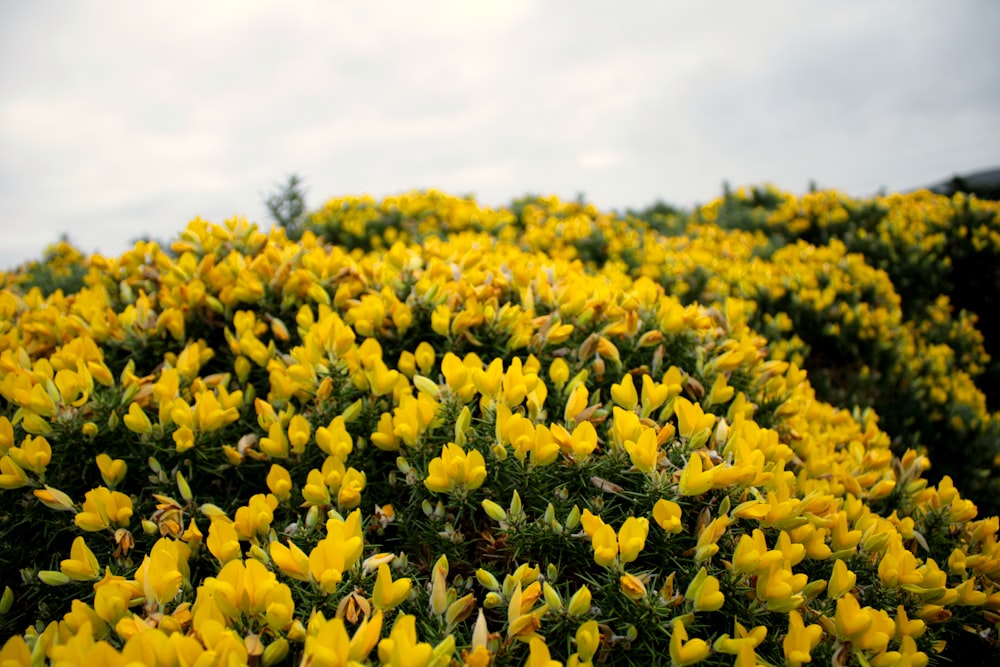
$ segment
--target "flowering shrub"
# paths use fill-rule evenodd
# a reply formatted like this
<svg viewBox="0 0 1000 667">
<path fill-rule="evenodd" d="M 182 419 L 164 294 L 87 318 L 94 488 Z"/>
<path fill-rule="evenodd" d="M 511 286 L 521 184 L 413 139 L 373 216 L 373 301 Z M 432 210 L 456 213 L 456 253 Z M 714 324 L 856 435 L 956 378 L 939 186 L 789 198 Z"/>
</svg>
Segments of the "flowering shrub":
<svg viewBox="0 0 1000 667">
<path fill-rule="evenodd" d="M 992 643 L 1000 609 L 998 519 L 982 517 L 947 476 L 932 486 L 922 475 L 931 463 L 915 448 L 894 453 L 873 409 L 842 409 L 820 400 L 800 363 L 807 346 L 776 311 L 769 316 L 750 293 L 761 234 L 700 228 L 688 242 L 581 205 L 537 198 L 497 212 L 431 191 L 387 200 L 336 200 L 318 212 L 298 243 L 235 218 L 220 226 L 195 219 L 169 248 L 142 241 L 119 258 L 90 257 L 83 289 L 46 293 L 11 276 L 0 296 L 0 466 L 2 599 L 0 664 L 514 665 L 670 664 L 927 664 L 949 645 Z M 898 327 L 890 283 L 840 247 L 814 248 L 791 245 L 778 266 L 817 256 L 833 267 L 826 278 L 787 274 L 758 288 L 802 312 L 822 306 L 877 350 L 881 333 Z M 875 291 L 853 304 L 847 275 L 865 276 Z M 718 251 L 701 272 L 684 264 L 699 260 L 712 242 Z M 884 315 L 858 317 L 861 304 L 884 303 Z M 772 343 L 750 325 L 772 326 Z"/>
<path fill-rule="evenodd" d="M 998 350 L 985 345 L 1000 334 L 993 316 L 1000 277 L 1000 205 L 959 194 L 949 198 L 924 191 L 859 201 L 833 191 L 817 191 L 798 197 L 769 188 L 741 189 L 696 210 L 687 224 L 710 223 L 715 236 L 729 236 L 721 229 L 754 231 L 754 260 L 748 268 L 742 262 L 727 275 L 713 268 L 707 270 L 720 279 L 704 290 L 696 280 L 689 299 L 714 300 L 721 293 L 749 298 L 758 305 L 750 323 L 782 348 L 791 345 L 823 399 L 846 406 L 856 403 L 877 408 L 883 427 L 904 447 L 925 446 L 935 464 L 934 479 L 946 474 L 963 479 L 963 489 L 992 513 L 1000 511 L 999 488 L 993 473 L 1000 435 L 996 414 L 987 409 L 987 399 L 1000 401 L 1000 368 L 987 352 L 997 356 Z M 702 256 L 717 252 L 718 242 L 701 247 Z M 641 215 L 653 225 L 661 216 L 652 210 Z M 688 267 L 683 275 L 696 275 L 712 264 L 700 264 L 695 271 Z M 800 290 L 799 281 L 807 281 L 808 293 Z M 731 231 L 744 239 L 746 232 Z"/>
<path fill-rule="evenodd" d="M 333 200 L 313 215 L 309 224 L 317 233 L 352 247 L 383 248 L 399 237 L 414 242 L 455 231 L 487 231 L 522 248 L 636 278 L 648 276 L 686 304 L 696 302 L 720 308 L 728 297 L 744 299 L 749 326 L 768 338 L 771 357 L 794 361 L 807 370 L 820 398 L 842 407 L 874 407 L 898 454 L 911 447 L 925 451 L 936 464 L 929 474 L 935 482 L 945 475 L 961 480 L 963 490 L 990 514 L 1000 512 L 1000 477 L 994 473 L 1000 452 L 1000 419 L 988 407 L 984 392 L 1000 386 L 974 311 L 990 314 L 998 280 L 990 283 L 990 267 L 1000 266 L 991 238 L 1000 239 L 1000 205 L 958 195 L 950 198 L 923 192 L 857 201 L 834 191 L 820 191 L 798 198 L 771 188 L 740 189 L 685 216 L 658 206 L 625 219 L 601 212 L 592 205 L 541 197 L 522 199 L 508 209 L 483 209 L 471 201 L 432 191 L 376 201 L 370 198 Z M 964 305 L 956 314 L 953 303 Z"/>
</svg>

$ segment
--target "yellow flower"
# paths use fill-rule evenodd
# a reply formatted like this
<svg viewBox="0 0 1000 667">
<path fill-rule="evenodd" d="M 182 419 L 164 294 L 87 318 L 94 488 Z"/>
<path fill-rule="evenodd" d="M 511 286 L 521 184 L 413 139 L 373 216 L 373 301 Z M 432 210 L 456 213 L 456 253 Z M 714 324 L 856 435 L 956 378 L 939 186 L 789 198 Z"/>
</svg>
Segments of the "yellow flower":
<svg viewBox="0 0 1000 667">
<path fill-rule="evenodd" d="M 434 650 L 429 643 L 417 641 L 415 617 L 411 615 L 402 615 L 396 620 L 389 637 L 381 640 L 378 645 L 378 655 L 381 662 L 390 667 L 427 667 L 430 663 Z"/>
<path fill-rule="evenodd" d="M 581 661 L 587 662 L 593 660 L 600 645 L 601 635 L 596 620 L 591 619 L 580 626 L 575 634 L 577 648 L 577 652 Z"/>
<path fill-rule="evenodd" d="M 654 519 L 659 526 L 665 531 L 676 534 L 680 532 L 683 528 L 681 521 L 681 508 L 676 502 L 661 498 L 654 505 L 652 513 Z"/>
<path fill-rule="evenodd" d="M 587 421 L 583 421 L 574 428 L 570 436 L 570 448 L 576 461 L 583 461 L 587 459 L 597 447 L 598 441 L 598 436 L 596 430 L 591 422 Z M 553 424 L 553 428 L 563 428 L 557 424 Z"/>
<path fill-rule="evenodd" d="M 535 388 L 538 383 L 537 373 L 526 372 L 519 357 L 515 357 L 502 380 L 503 401 L 507 406 L 512 408 L 520 404 Z"/>
<path fill-rule="evenodd" d="M 235 421 L 240 417 L 236 408 L 231 406 L 224 409 L 214 392 L 210 391 L 202 391 L 197 396 L 194 408 L 195 425 L 203 432 L 210 432 L 215 431 Z"/>
<path fill-rule="evenodd" d="M 544 640 L 538 637 L 533 637 L 529 642 L 529 656 L 525 667 L 563 667 L 559 661 L 552 659 L 548 648 Z"/>
<path fill-rule="evenodd" d="M 735 389 L 727 384 L 727 379 L 724 373 L 719 373 L 716 377 L 709 395 L 707 405 L 715 405 L 728 402 L 734 396 Z"/>
<path fill-rule="evenodd" d="M 471 378 L 474 385 L 483 396 L 492 399 L 499 397 L 504 377 L 503 370 L 503 360 L 498 358 L 491 361 L 485 369 L 475 368 L 472 371 Z"/>
<path fill-rule="evenodd" d="M 472 400 L 477 391 L 477 387 L 473 381 L 475 371 L 452 352 L 446 352 L 441 363 L 441 372 L 450 391 L 453 395 L 457 396 L 460 402 L 467 403 Z"/>
<path fill-rule="evenodd" d="M 268 435 L 260 439 L 259 444 L 260 450 L 273 458 L 279 458 L 284 459 L 289 457 L 289 443 L 285 431 L 282 427 L 280 422 L 274 421 L 268 429 Z"/>
<path fill-rule="evenodd" d="M 903 605 L 897 606 L 897 614 L 895 623 L 896 627 L 895 639 L 900 642 L 904 637 L 909 636 L 912 638 L 918 638 L 923 635 L 926 630 L 926 624 L 921 618 L 910 620 Z"/>
<path fill-rule="evenodd" d="M 707 435 L 715 423 L 715 416 L 711 414 L 705 414 L 700 404 L 694 404 L 682 396 L 678 396 L 674 401 L 674 408 L 678 421 L 678 433 L 683 437 L 690 440 L 703 437 L 702 434 Z"/>
<path fill-rule="evenodd" d="M 4 667 L 17 667 L 32 664 L 31 652 L 27 644 L 21 635 L 12 635 L 5 643 L 0 651 L 0 664 Z"/>
<path fill-rule="evenodd" d="M 633 465 L 643 473 L 650 473 L 655 470 L 660 456 L 656 434 L 654 428 L 642 427 L 638 440 L 634 442 L 630 440 L 623 443 Z"/>
<path fill-rule="evenodd" d="M 310 439 L 311 433 L 311 427 L 307 419 L 300 414 L 296 414 L 290 420 L 288 426 L 288 440 L 291 446 L 291 450 L 294 455 L 299 456 L 305 452 L 305 448 Z"/>
<path fill-rule="evenodd" d="M 754 574 L 759 568 L 762 556 L 768 551 L 763 533 L 758 529 L 754 529 L 751 535 L 743 534 L 738 541 L 732 560 L 735 571 L 744 574 Z"/>
<path fill-rule="evenodd" d="M 596 531 L 601 527 L 605 525 L 600 516 L 595 515 L 588 509 L 584 509 L 580 517 L 580 521 L 586 535 L 592 539 Z"/>
<path fill-rule="evenodd" d="M 610 393 L 613 401 L 622 408 L 630 411 L 635 409 L 638 404 L 639 398 L 631 374 L 626 374 L 622 379 L 620 383 L 611 385 Z"/>
<path fill-rule="evenodd" d="M 0 454 L 5 454 L 9 448 L 15 444 L 13 426 L 9 419 L 5 416 L 0 416 Z"/>
<path fill-rule="evenodd" d="M 702 567 L 686 589 L 685 597 L 693 602 L 695 611 L 718 611 L 724 603 L 726 597 L 719 589 L 719 581 L 713 576 L 708 574 L 706 568 Z"/>
<path fill-rule="evenodd" d="M 42 417 L 34 412 L 25 412 L 24 417 L 21 423 L 22 428 L 28 433 L 36 435 L 45 435 L 51 433 L 52 429 L 51 425 Z"/>
<path fill-rule="evenodd" d="M 562 357 L 558 357 L 552 361 L 549 367 L 549 377 L 557 389 L 562 390 L 569 378 L 570 374 L 570 370 L 568 365 Z"/>
<path fill-rule="evenodd" d="M 29 395 L 29 403 L 28 407 L 32 413 L 39 417 L 51 417 L 55 416 L 57 409 L 53 396 L 48 393 L 42 384 L 35 384 L 32 388 Z"/>
<path fill-rule="evenodd" d="M 313 580 L 326 594 L 331 594 L 342 579 L 342 572 L 353 566 L 361 554 L 363 546 L 362 541 L 359 510 L 355 510 L 345 521 L 331 519 L 327 524 L 328 536 L 319 541 L 309 555 L 309 570 Z"/>
<path fill-rule="evenodd" d="M 345 472 L 338 493 L 338 506 L 342 509 L 352 509 L 356 507 L 360 504 L 361 494 L 364 490 L 366 483 L 366 476 L 363 471 L 359 471 L 350 466 Z"/>
<path fill-rule="evenodd" d="M 712 557 L 719 549 L 717 542 L 725 532 L 730 522 L 729 517 L 724 514 L 715 519 L 704 528 L 698 537 L 695 556 L 695 562 L 700 563 Z"/>
<path fill-rule="evenodd" d="M 184 553 L 178 550 L 177 546 L 182 545 L 186 550 L 187 546 L 180 542 L 173 542 L 164 537 L 156 542 L 148 555 L 144 556 L 143 562 L 135 573 L 136 581 L 143 591 L 147 601 L 154 601 L 161 605 L 173 600 L 179 590 L 184 578 L 179 559 L 184 557 Z"/>
<path fill-rule="evenodd" d="M 74 511 L 75 507 L 71 498 L 63 492 L 53 487 L 47 485 L 42 489 L 37 489 L 33 490 L 33 495 L 49 508 L 59 511 Z"/>
<path fill-rule="evenodd" d="M 411 587 L 411 582 L 409 578 L 401 578 L 393 582 L 388 564 L 383 563 L 378 566 L 378 573 L 373 594 L 372 602 L 376 610 L 384 611 L 389 610 L 399 605 L 409 594 Z"/>
<path fill-rule="evenodd" d="M 378 610 L 369 618 L 363 619 L 350 641 L 350 651 L 349 655 L 351 659 L 360 662 L 365 661 L 379 640 L 383 623 L 383 612 Z"/>
<path fill-rule="evenodd" d="M 436 354 L 434 347 L 425 341 L 423 341 L 417 345 L 414 355 L 416 363 L 420 368 L 422 374 L 426 376 L 430 374 L 433 368 Z"/>
<path fill-rule="evenodd" d="M 195 518 L 191 518 L 188 528 L 181 534 L 181 539 L 189 545 L 194 551 L 202 544 L 203 536 L 194 519 Z"/>
<path fill-rule="evenodd" d="M 767 634 L 767 628 L 763 626 L 757 626 L 748 631 L 739 621 L 734 620 L 734 638 L 727 633 L 720 636 L 713 644 L 713 648 L 717 651 L 738 656 L 748 648 L 754 649 L 762 643 Z M 738 659 L 736 664 L 744 664 Z M 753 661 L 752 665 L 757 664 Z"/>
<path fill-rule="evenodd" d="M 448 590 L 446 579 L 449 569 L 449 565 L 446 556 L 442 555 L 435 563 L 432 569 L 430 600 L 430 608 L 431 612 L 439 616 L 446 612 L 448 605 Z M 477 578 L 482 577 L 489 581 L 492 576 L 495 582 L 495 577 L 486 571 L 481 569 L 477 573 Z M 498 584 L 492 588 L 498 587 Z"/>
<path fill-rule="evenodd" d="M 266 482 L 269 489 L 279 501 L 284 502 L 289 500 L 291 495 L 292 482 L 288 470 L 277 464 L 272 465 L 266 478 Z"/>
<path fill-rule="evenodd" d="M 247 505 L 237 509 L 233 525 L 240 540 L 253 540 L 266 536 L 270 529 L 274 510 L 277 506 L 277 500 L 274 495 L 254 494 Z"/>
<path fill-rule="evenodd" d="M 128 429 L 139 434 L 149 434 L 152 430 L 152 425 L 150 420 L 137 402 L 134 402 L 130 404 L 127 414 L 123 417 L 123 421 Z"/>
<path fill-rule="evenodd" d="M 451 315 L 451 309 L 445 304 L 440 304 L 434 310 L 431 317 L 431 327 L 434 332 L 441 336 L 447 337 L 450 333 Z"/>
<path fill-rule="evenodd" d="M 275 630 L 287 630 L 293 622 L 294 606 L 289 586 L 278 582 L 274 574 L 262 563 L 254 559 L 245 561 L 237 560 L 230 561 L 222 568 L 217 576 L 207 578 L 199 588 L 194 607 L 195 624 L 204 615 L 209 614 L 216 608 L 229 618 L 245 617 L 264 622 Z"/>
<path fill-rule="evenodd" d="M 346 421 L 343 415 L 337 415 L 327 427 L 319 427 L 316 432 L 316 441 L 321 450 L 344 461 L 353 449 L 353 440 L 346 428 Z"/>
<path fill-rule="evenodd" d="M 929 657 L 925 653 L 918 650 L 915 640 L 910 636 L 905 636 L 901 639 L 898 651 L 888 651 L 880 654 L 871 659 L 870 662 L 874 667 L 888 667 L 891 665 L 904 665 L 908 667 L 926 667 L 929 661 Z"/>
<path fill-rule="evenodd" d="M 487 475 L 484 456 L 477 450 L 471 450 L 467 452 L 454 443 L 447 443 L 442 449 L 441 456 L 432 459 L 429 465 L 429 472 L 424 481 L 425 487 L 432 492 L 441 493 L 450 493 L 457 489 L 474 490 L 480 487 L 485 480 Z"/>
<path fill-rule="evenodd" d="M 83 530 L 92 531 L 98 531 L 113 526 L 127 528 L 133 512 L 132 500 L 127 496 L 117 491 L 111 491 L 103 486 L 92 490 L 86 493 L 82 509 L 74 518 L 75 524 Z"/>
<path fill-rule="evenodd" d="M 100 579 L 100 566 L 95 556 L 87 546 L 82 536 L 77 536 L 72 544 L 70 558 L 61 561 L 60 570 L 72 579 L 80 581 L 86 581 Z"/>
<path fill-rule="evenodd" d="M 620 563 L 627 563 L 635 560 L 644 547 L 648 531 L 648 520 L 643 517 L 637 518 L 630 515 L 619 530 L 617 538 Z"/>
<path fill-rule="evenodd" d="M 175 443 L 176 452 L 180 453 L 184 452 L 195 446 L 195 438 L 194 431 L 186 424 L 175 430 L 172 436 Z"/>
<path fill-rule="evenodd" d="M 568 424 L 576 424 L 576 419 L 580 413 L 587 409 L 589 402 L 589 393 L 586 387 L 585 383 L 581 382 L 575 386 L 566 402 L 564 410 L 564 421 Z"/>
<path fill-rule="evenodd" d="M 396 370 L 389 369 L 381 357 L 377 357 L 372 360 L 370 367 L 365 369 L 371 391 L 377 396 L 383 396 L 392 392 L 400 378 L 401 374 Z"/>
<path fill-rule="evenodd" d="M 800 593 L 808 582 L 807 574 L 794 574 L 780 562 L 776 562 L 771 565 L 758 571 L 756 589 L 758 597 L 767 602 L 768 609 L 773 611 L 786 612 L 800 607 L 804 602 L 804 598 Z"/>
<path fill-rule="evenodd" d="M 113 459 L 105 453 L 101 453 L 95 458 L 102 477 L 106 485 L 112 489 L 123 480 L 127 472 L 127 465 L 124 460 L 118 459 Z"/>
<path fill-rule="evenodd" d="M 72 636 L 63 644 L 52 645 L 50 659 L 53 664 L 81 667 L 88 665 L 100 665 L 110 667 L 125 667 L 126 662 L 123 656 L 105 640 L 95 640 L 95 635 L 100 636 L 102 631 L 94 626 L 98 625 L 89 620 L 80 624 L 77 633 Z M 95 617 L 97 621 L 103 625 L 103 621 Z M 32 664 L 29 662 L 20 664 Z"/>
<path fill-rule="evenodd" d="M 863 536 L 863 532 L 857 529 L 849 530 L 848 523 L 848 518 L 846 512 L 840 510 L 832 520 L 830 548 L 834 551 L 841 551 L 850 550 L 857 546 Z"/>
<path fill-rule="evenodd" d="M 835 624 L 838 637 L 843 640 L 848 640 L 858 644 L 860 639 L 868 631 L 872 624 L 872 618 L 862 610 L 858 602 L 854 596 L 849 593 L 838 598 L 835 617 Z"/>
<path fill-rule="evenodd" d="M 676 617 L 673 622 L 669 651 L 671 658 L 671 662 L 674 667 L 681 667 L 698 663 L 707 658 L 710 652 L 710 647 L 707 642 L 699 638 L 689 639 L 686 629 L 680 618 Z"/>
<path fill-rule="evenodd" d="M 591 538 L 594 551 L 594 559 L 597 564 L 606 567 L 613 565 L 618 554 L 618 543 L 616 534 L 612 526 L 603 524 L 594 532 Z"/>
<path fill-rule="evenodd" d="M 277 567 L 288 576 L 301 581 L 310 581 L 310 573 L 309 556 L 304 552 L 293 542 L 289 539 L 287 547 L 278 541 L 270 542 L 269 553 L 272 560 Z"/>
<path fill-rule="evenodd" d="M 218 518 L 213 518 L 210 524 L 206 544 L 211 554 L 223 564 L 242 556 L 242 552 L 239 542 L 239 538 L 234 524 L 227 518 L 223 516 Z"/>
<path fill-rule="evenodd" d="M 832 599 L 837 599 L 854 588 L 856 581 L 856 574 L 848 569 L 845 561 L 838 559 L 834 564 L 827 591 L 827 595 Z"/>
<path fill-rule="evenodd" d="M 788 632 L 783 641 L 783 651 L 787 663 L 793 667 L 797 667 L 805 662 L 811 662 L 811 650 L 817 646 L 823 634 L 821 626 L 816 624 L 805 625 L 799 612 L 793 610 L 788 613 L 789 621 Z"/>
<path fill-rule="evenodd" d="M 632 600 L 639 600 L 646 597 L 647 591 L 644 583 L 640 578 L 628 573 L 626 573 L 620 577 L 620 591 Z"/>
<path fill-rule="evenodd" d="M 34 437 L 27 436 L 20 447 L 13 447 L 9 449 L 7 454 L 21 469 L 30 469 L 38 476 L 44 475 L 46 468 L 51 460 L 52 452 L 51 447 L 47 440 L 41 436 Z"/>
<path fill-rule="evenodd" d="M 110 570 L 106 570 L 106 574 L 102 580 L 94 584 L 95 592 L 93 607 L 96 614 L 103 620 L 111 625 L 117 624 L 119 620 L 127 614 L 129 606 L 143 599 L 143 592 L 135 581 L 126 581 L 124 577 L 111 575 Z"/>
<path fill-rule="evenodd" d="M 643 375 L 642 384 L 642 400 L 641 415 L 644 417 L 649 417 L 653 411 L 665 404 L 672 394 L 671 387 L 665 384 L 656 383 L 650 375 Z"/>
<path fill-rule="evenodd" d="M 550 606 L 543 604 L 532 611 L 531 607 L 543 592 L 541 584 L 537 580 L 533 582 L 525 589 L 520 582 L 524 579 L 518 577 L 511 574 L 509 581 L 519 581 L 510 596 L 507 607 L 508 629 L 507 634 L 508 638 L 516 638 L 521 641 L 527 641 L 537 636 L 536 631 L 541 627 L 541 619 L 547 612 Z"/>
<path fill-rule="evenodd" d="M 347 665 L 350 654 L 350 645 L 351 641 L 341 618 L 335 618 L 328 621 L 319 613 L 309 624 L 309 633 L 305 639 L 303 662 L 318 667 L 343 667 Z"/>
<path fill-rule="evenodd" d="M 19 488 L 29 484 L 29 479 L 23 469 L 12 459 L 9 456 L 5 455 L 0 458 L 0 487 L 7 490 Z"/>
<path fill-rule="evenodd" d="M 954 604 L 961 606 L 981 606 L 987 601 L 987 595 L 984 591 L 975 590 L 976 578 L 969 578 L 954 589 L 957 594 Z"/>
<path fill-rule="evenodd" d="M 712 488 L 716 468 L 711 468 L 707 471 L 703 471 L 703 463 L 701 455 L 696 452 L 692 452 L 688 462 L 681 475 L 678 487 L 679 492 L 683 495 L 688 496 L 700 495 L 706 492 Z"/>
<path fill-rule="evenodd" d="M 302 489 L 302 495 L 305 501 L 305 505 L 321 507 L 326 506 L 331 504 L 330 491 L 327 485 L 323 474 L 320 470 L 312 469 L 307 475 L 306 483 Z"/>
<path fill-rule="evenodd" d="M 473 645 L 470 650 L 464 650 L 462 653 L 462 663 L 464 667 L 488 667 L 492 658 L 492 654 L 484 643 L 477 645 Z M 482 614 L 482 609 L 479 613 Z"/>
</svg>

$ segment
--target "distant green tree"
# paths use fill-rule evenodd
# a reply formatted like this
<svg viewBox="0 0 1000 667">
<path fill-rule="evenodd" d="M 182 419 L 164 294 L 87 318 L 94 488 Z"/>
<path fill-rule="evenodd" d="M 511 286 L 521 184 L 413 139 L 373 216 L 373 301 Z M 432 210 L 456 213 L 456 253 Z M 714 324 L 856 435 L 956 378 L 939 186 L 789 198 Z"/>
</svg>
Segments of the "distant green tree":
<svg viewBox="0 0 1000 667">
<path fill-rule="evenodd" d="M 293 172 L 283 184 L 279 184 L 276 189 L 266 198 L 265 203 L 271 218 L 278 224 L 284 227 L 289 238 L 293 240 L 301 239 L 306 213 L 305 191 L 302 178 Z"/>
<path fill-rule="evenodd" d="M 72 243 L 67 234 L 63 233 L 56 242 L 46 247 L 40 260 L 32 260 L 21 265 L 12 273 L 20 275 L 18 280 L 25 291 L 37 286 L 44 296 L 48 296 L 60 289 L 65 295 L 78 293 L 84 287 L 84 278 L 88 271 L 88 261 Z"/>
</svg>

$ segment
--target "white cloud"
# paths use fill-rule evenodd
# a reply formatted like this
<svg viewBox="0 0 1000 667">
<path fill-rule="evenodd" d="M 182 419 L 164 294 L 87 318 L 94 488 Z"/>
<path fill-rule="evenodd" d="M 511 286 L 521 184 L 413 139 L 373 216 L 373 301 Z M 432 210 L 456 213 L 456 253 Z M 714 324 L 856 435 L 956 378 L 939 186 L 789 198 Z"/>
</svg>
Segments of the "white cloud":
<svg viewBox="0 0 1000 667">
<path fill-rule="evenodd" d="M 597 171 L 605 170 L 615 166 L 621 163 L 623 158 L 622 154 L 618 151 L 605 149 L 605 150 L 598 149 L 584 152 L 577 155 L 576 160 L 577 164 L 581 169 Z"/>
<path fill-rule="evenodd" d="M 791 2 L 637 3 L 616 6 L 588 1 L 473 3 L 456 0 L 415 3 L 265 2 L 122 4 L 40 1 L 7 6 L 0 27 L 0 209 L 0 267 L 33 256 L 65 229 L 85 248 L 115 253 L 135 235 L 169 236 L 195 215 L 219 220 L 237 213 L 265 222 L 261 195 L 291 171 L 305 176 L 315 206 L 325 197 L 364 192 L 386 194 L 427 186 L 477 194 L 481 201 L 498 204 L 529 192 L 584 195 L 602 207 L 642 206 L 658 198 L 685 205 L 715 196 L 725 178 L 735 185 L 771 181 L 789 190 L 803 190 L 810 179 L 857 194 L 918 185 L 967 169 L 997 164 L 1000 145 L 1000 47 L 992 34 L 1000 6 L 988 0 L 945 6 L 929 0 L 899 4 L 853 0 L 828 7 Z"/>
</svg>

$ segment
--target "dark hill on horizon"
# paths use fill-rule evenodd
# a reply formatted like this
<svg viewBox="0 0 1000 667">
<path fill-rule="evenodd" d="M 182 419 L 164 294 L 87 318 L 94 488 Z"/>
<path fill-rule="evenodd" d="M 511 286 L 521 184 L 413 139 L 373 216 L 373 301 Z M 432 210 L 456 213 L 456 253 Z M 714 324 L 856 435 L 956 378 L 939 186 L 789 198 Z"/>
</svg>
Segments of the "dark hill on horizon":
<svg viewBox="0 0 1000 667">
<path fill-rule="evenodd" d="M 982 199 L 1000 200 L 1000 166 L 961 175 L 957 174 L 948 179 L 929 186 L 924 187 L 934 193 L 950 196 L 958 192 L 973 194 Z"/>
</svg>

